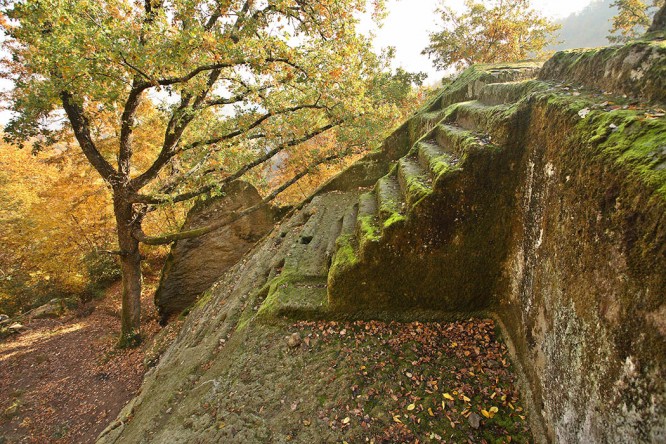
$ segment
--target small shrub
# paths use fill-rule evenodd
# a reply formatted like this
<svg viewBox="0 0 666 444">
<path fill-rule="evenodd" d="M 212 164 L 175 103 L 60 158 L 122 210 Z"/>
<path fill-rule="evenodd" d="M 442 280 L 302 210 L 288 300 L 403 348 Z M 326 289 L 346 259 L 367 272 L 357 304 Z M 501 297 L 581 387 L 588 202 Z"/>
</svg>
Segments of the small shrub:
<svg viewBox="0 0 666 444">
<path fill-rule="evenodd" d="M 116 257 L 110 254 L 102 252 L 98 250 L 94 250 L 85 255 L 84 260 L 87 276 L 87 283 L 86 288 L 81 297 L 82 302 L 88 302 L 94 299 L 99 299 L 104 296 L 106 288 L 121 278 L 121 271 Z"/>
<path fill-rule="evenodd" d="M 85 255 L 84 259 L 89 282 L 89 285 L 95 285 L 103 287 L 107 287 L 121 278 L 121 271 L 117 260 L 115 256 L 98 250 L 94 250 Z"/>
</svg>

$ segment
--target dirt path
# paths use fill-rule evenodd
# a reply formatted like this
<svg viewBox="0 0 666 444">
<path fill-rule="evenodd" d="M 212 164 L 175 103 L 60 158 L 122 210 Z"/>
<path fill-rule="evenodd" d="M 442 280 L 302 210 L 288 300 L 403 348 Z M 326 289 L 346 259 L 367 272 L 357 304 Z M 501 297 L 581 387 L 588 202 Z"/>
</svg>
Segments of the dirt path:
<svg viewBox="0 0 666 444">
<path fill-rule="evenodd" d="M 108 423 L 135 394 L 141 383 L 145 370 L 143 363 L 144 349 L 118 350 L 114 348 L 120 326 L 119 313 L 120 288 L 117 284 L 108 291 L 105 299 L 91 303 L 94 310 L 86 316 L 83 311 L 73 312 L 60 319 L 34 320 L 27 325 L 29 330 L 0 342 L 0 444 L 17 443 L 92 443 Z M 149 339 L 159 330 L 155 309 L 149 296 L 144 297 L 143 331 Z"/>
</svg>

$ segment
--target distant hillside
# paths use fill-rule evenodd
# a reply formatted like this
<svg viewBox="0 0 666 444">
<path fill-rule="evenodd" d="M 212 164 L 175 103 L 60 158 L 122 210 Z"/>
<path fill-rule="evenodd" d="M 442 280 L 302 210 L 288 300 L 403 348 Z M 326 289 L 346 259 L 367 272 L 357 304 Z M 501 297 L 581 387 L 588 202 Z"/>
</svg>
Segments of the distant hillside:
<svg viewBox="0 0 666 444">
<path fill-rule="evenodd" d="M 559 36 L 558 40 L 563 42 L 548 48 L 554 50 L 559 50 L 571 48 L 591 47 L 604 46 L 609 44 L 607 36 L 611 27 L 611 21 L 613 16 L 617 13 L 617 9 L 611 6 L 612 0 L 595 0 L 583 10 L 579 12 L 557 21 L 562 27 L 559 32 Z"/>
</svg>

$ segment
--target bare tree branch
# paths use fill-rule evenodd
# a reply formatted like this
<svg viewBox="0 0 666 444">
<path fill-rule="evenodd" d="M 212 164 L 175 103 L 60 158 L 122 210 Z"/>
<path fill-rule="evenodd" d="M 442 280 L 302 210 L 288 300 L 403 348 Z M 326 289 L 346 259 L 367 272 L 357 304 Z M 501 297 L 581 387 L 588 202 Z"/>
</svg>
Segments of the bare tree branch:
<svg viewBox="0 0 666 444">
<path fill-rule="evenodd" d="M 343 123 L 339 121 L 314 130 L 299 138 L 291 140 L 276 147 L 251 162 L 248 163 L 232 174 L 224 178 L 215 184 L 207 185 L 196 190 L 188 192 L 175 196 L 155 196 L 136 194 L 132 196 L 132 202 L 137 203 L 156 205 L 158 204 L 183 202 L 207 193 L 216 188 L 222 187 L 227 184 L 241 177 L 250 170 L 255 167 L 266 162 L 282 151 L 290 147 L 296 146 L 309 140 Z M 219 169 L 212 169 L 204 172 L 204 174 L 209 174 L 220 171 Z"/>
<path fill-rule="evenodd" d="M 270 88 L 272 86 L 265 86 L 256 89 L 252 89 L 249 87 L 245 87 L 248 89 L 242 93 L 236 95 L 228 98 L 218 98 L 209 100 L 204 102 L 204 106 L 208 107 L 224 105 L 228 105 L 240 102 L 244 100 L 254 93 L 259 93 Z"/>
<path fill-rule="evenodd" d="M 326 106 L 316 104 L 310 104 L 300 105 L 272 112 L 268 112 L 262 115 L 249 125 L 247 127 L 233 131 L 224 135 L 209 139 L 193 142 L 182 148 L 182 151 L 185 151 L 197 148 L 203 146 L 212 145 L 227 140 L 229 140 L 247 132 L 257 127 L 270 118 L 279 115 L 298 111 L 304 109 L 326 109 Z"/>
<path fill-rule="evenodd" d="M 222 220 L 207 226 L 191 230 L 159 236 L 152 237 L 148 236 L 138 227 L 133 233 L 134 237 L 141 242 L 148 245 L 166 245 L 179 240 L 189 239 L 202 236 L 234 222 L 256 211 L 271 202 L 281 193 L 305 176 L 310 173 L 313 169 L 322 164 L 342 157 L 348 153 L 344 152 L 328 156 L 314 161 L 304 169 L 263 198 L 261 202 L 253 206 L 238 212 L 234 212 Z"/>
<path fill-rule="evenodd" d="M 134 117 L 140 103 L 142 90 L 135 88 L 139 81 L 135 78 L 132 89 L 129 94 L 121 118 L 121 127 L 118 157 L 118 169 L 120 174 L 125 177 L 129 177 L 130 171 L 130 165 L 132 154 L 131 138 L 133 131 Z"/>
<path fill-rule="evenodd" d="M 60 97 L 78 142 L 85 156 L 102 177 L 105 180 L 113 185 L 112 181 L 117 172 L 113 167 L 101 154 L 97 149 L 92 139 L 90 132 L 90 124 L 84 113 L 83 109 L 74 99 L 71 93 L 62 90 Z"/>
</svg>

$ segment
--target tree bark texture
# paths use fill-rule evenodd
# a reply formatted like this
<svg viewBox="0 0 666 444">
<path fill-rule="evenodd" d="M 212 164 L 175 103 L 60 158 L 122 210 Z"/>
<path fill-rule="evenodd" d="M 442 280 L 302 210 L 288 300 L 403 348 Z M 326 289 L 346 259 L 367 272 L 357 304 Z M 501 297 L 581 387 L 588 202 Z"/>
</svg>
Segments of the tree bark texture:
<svg viewBox="0 0 666 444">
<path fill-rule="evenodd" d="M 136 346 L 140 340 L 140 318 L 141 314 L 140 303 L 142 285 L 141 266 L 141 256 L 139 248 L 139 242 L 132 234 L 133 227 L 138 223 L 135 219 L 135 214 L 126 193 L 117 190 L 114 194 L 114 209 L 117 225 L 118 241 L 121 253 L 120 257 L 122 276 L 122 301 L 120 346 Z"/>
</svg>

